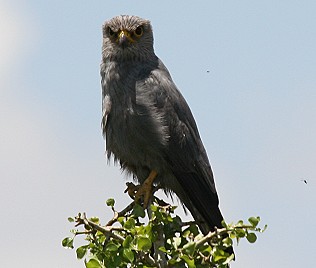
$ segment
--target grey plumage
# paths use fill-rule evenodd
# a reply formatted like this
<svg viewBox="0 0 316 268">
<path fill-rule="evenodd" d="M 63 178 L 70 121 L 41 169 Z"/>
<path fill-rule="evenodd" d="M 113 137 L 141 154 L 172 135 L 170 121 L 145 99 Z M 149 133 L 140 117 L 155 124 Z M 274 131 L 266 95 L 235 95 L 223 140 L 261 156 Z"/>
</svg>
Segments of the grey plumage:
<svg viewBox="0 0 316 268">
<path fill-rule="evenodd" d="M 149 21 L 135 16 L 118 16 L 106 22 L 103 26 L 103 41 L 101 71 L 102 82 L 103 113 L 102 122 L 103 133 L 106 139 L 106 149 L 109 159 L 112 155 L 120 164 L 123 169 L 132 174 L 139 183 L 143 183 L 151 171 L 156 170 L 158 175 L 154 183 L 160 183 L 167 193 L 175 193 L 181 201 L 190 211 L 204 233 L 221 226 L 222 216 L 218 207 L 219 203 L 211 168 L 194 119 L 189 107 L 174 83 L 167 69 L 154 52 L 152 28 Z"/>
</svg>

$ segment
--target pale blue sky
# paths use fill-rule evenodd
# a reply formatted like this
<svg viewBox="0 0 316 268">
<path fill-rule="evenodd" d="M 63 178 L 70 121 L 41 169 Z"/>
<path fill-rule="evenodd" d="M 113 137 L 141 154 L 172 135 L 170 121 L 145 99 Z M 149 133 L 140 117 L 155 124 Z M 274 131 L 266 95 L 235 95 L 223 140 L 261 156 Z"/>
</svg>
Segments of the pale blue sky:
<svg viewBox="0 0 316 268">
<path fill-rule="evenodd" d="M 72 227 L 66 219 L 80 211 L 87 211 L 89 216 L 102 216 L 104 220 L 112 216 L 103 203 L 107 198 L 114 197 L 120 209 L 131 200 L 123 194 L 125 183 L 118 167 L 107 166 L 104 154 L 104 143 L 100 131 L 101 103 L 99 68 L 101 49 L 101 28 L 103 21 L 119 14 L 134 14 L 151 20 L 154 30 L 156 54 L 163 60 L 192 109 L 213 167 L 223 213 L 228 222 L 259 215 L 269 226 L 265 234 L 260 235 L 257 243 L 252 245 L 244 241 L 236 248 L 237 260 L 231 268 L 249 268 L 312 267 L 316 262 L 315 230 L 316 224 L 316 140 L 316 1 L 296 1 L 214 1 L 78 1 L 0 0 L 0 196 L 1 234 L 0 251 L 1 267 L 52 268 L 69 268 L 84 267 L 82 261 L 76 261 L 75 252 L 61 248 L 61 241 Z M 301 182 L 304 177 L 308 184 Z"/>
</svg>

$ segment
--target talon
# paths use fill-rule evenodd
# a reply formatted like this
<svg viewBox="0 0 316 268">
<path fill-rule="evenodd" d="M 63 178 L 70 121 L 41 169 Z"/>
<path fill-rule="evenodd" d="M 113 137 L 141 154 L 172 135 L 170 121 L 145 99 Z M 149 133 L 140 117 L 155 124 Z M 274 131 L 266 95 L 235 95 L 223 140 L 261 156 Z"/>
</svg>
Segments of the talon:
<svg viewBox="0 0 316 268">
<path fill-rule="evenodd" d="M 148 204 L 153 192 L 153 182 L 154 180 L 157 176 L 157 172 L 153 170 L 152 170 L 147 178 L 139 188 L 136 193 L 135 196 L 135 202 L 138 202 L 141 197 L 143 197 L 143 207 L 146 208 L 147 208 Z"/>
<path fill-rule="evenodd" d="M 138 186 L 134 185 L 132 182 L 127 182 L 126 185 L 127 187 L 125 191 L 123 192 L 125 193 L 127 192 L 129 196 L 133 199 L 134 199 L 137 192 L 140 187 L 140 185 L 136 185 Z"/>
</svg>

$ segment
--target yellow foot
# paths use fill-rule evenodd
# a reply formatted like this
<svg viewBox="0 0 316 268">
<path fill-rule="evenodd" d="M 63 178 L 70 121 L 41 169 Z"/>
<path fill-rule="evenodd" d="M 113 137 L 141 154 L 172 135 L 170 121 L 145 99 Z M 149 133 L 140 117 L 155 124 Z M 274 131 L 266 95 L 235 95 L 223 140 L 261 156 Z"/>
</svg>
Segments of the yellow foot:
<svg viewBox="0 0 316 268">
<path fill-rule="evenodd" d="M 142 196 L 143 198 L 143 207 L 146 208 L 147 208 L 148 204 L 153 192 L 153 184 L 154 180 L 157 176 L 157 172 L 153 170 L 152 170 L 147 178 L 143 183 L 138 189 L 135 195 L 135 202 L 138 202 Z"/>
</svg>

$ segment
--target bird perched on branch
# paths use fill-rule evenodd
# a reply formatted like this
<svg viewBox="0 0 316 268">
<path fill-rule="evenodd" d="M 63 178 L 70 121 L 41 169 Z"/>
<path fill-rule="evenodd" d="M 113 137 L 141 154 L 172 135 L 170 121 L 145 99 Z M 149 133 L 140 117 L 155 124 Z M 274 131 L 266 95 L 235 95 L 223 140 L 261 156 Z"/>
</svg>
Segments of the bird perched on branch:
<svg viewBox="0 0 316 268">
<path fill-rule="evenodd" d="M 159 58 L 154 54 L 152 28 L 149 21 L 135 16 L 122 15 L 105 22 L 103 26 L 103 38 L 101 74 L 103 110 L 102 123 L 103 133 L 106 140 L 106 147 L 107 155 L 120 163 L 122 169 L 132 174 L 141 185 L 136 194 L 136 200 L 143 196 L 145 207 L 151 195 L 153 185 L 159 184 L 169 194 L 175 193 L 184 205 L 188 208 L 204 234 L 213 231 L 215 227 L 221 227 L 223 218 L 218 206 L 219 201 L 210 164 L 199 134 L 194 118 L 188 105 L 174 83 L 167 69 Z"/>
</svg>

